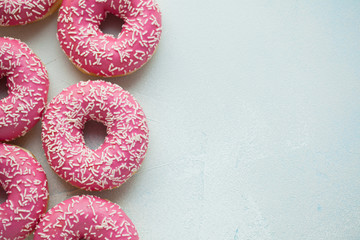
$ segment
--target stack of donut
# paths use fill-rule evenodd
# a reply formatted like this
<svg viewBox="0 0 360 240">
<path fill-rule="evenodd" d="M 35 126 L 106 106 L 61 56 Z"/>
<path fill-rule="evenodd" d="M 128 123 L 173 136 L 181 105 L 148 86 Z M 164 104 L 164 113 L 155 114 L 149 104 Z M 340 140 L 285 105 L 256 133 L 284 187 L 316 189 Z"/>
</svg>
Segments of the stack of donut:
<svg viewBox="0 0 360 240">
<path fill-rule="evenodd" d="M 0 239 L 9 240 L 25 239 L 35 229 L 34 240 L 47 239 L 105 239 L 138 240 L 139 237 L 134 225 L 118 205 L 91 195 L 75 196 L 57 205 L 46 213 L 49 196 L 46 174 L 40 164 L 30 152 L 22 148 L 6 143 L 24 135 L 42 118 L 42 145 L 48 162 L 55 173 L 72 185 L 88 191 L 99 191 L 119 187 L 138 170 L 145 157 L 149 140 L 149 132 L 144 112 L 132 95 L 117 85 L 101 80 L 80 82 L 65 89 L 47 104 L 49 81 L 47 72 L 41 61 L 24 42 L 10 37 L 1 37 L 0 42 L 0 79 L 4 80 L 8 89 L 8 96 L 0 100 L 0 183 L 7 195 L 6 201 L 0 205 Z M 127 75 L 141 68 L 153 55 L 159 42 L 161 31 L 161 19 L 159 7 L 153 0 L 26 0 L 21 1 L 5 0 L 0 2 L 0 26 L 25 25 L 45 18 L 57 10 L 60 5 L 57 36 L 61 47 L 72 63 L 83 73 L 101 77 L 114 77 Z M 107 135 L 103 144 L 94 150 L 87 147 L 82 133 L 86 122 L 90 120 L 100 122 L 106 126 Z M 118 36 L 103 33 L 99 26 L 109 13 L 122 19 L 124 23 Z"/>
</svg>

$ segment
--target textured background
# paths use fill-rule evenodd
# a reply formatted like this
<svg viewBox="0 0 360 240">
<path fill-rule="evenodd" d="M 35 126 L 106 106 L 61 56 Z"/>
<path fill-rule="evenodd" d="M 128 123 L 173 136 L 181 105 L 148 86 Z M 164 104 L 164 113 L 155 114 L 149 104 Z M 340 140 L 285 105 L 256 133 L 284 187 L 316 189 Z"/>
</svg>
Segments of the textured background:
<svg viewBox="0 0 360 240">
<path fill-rule="evenodd" d="M 195 239 L 203 240 L 278 239 L 360 239 L 360 1 L 234 0 L 223 1 L 203 0 L 188 0 L 174 1 L 158 0 L 163 14 L 163 35 L 157 52 L 148 64 L 130 76 L 107 80 L 118 84 L 132 93 L 142 106 L 148 118 L 151 139 L 148 154 L 139 172 L 117 190 L 91 193 L 120 204 L 137 227 L 142 240 Z M 64 88 L 82 80 L 93 79 L 76 70 L 60 49 L 56 36 L 56 13 L 48 19 L 28 26 L 1 28 L 0 35 L 16 37 L 27 43 L 46 65 L 51 80 L 49 101 Z M 73 195 L 85 193 L 64 182 L 53 173 L 45 158 L 40 139 L 41 125 L 39 124 L 25 136 L 13 142 L 33 152 L 46 170 L 49 181 L 51 207 Z M 96 143 L 103 133 L 87 130 L 88 142 Z"/>
</svg>

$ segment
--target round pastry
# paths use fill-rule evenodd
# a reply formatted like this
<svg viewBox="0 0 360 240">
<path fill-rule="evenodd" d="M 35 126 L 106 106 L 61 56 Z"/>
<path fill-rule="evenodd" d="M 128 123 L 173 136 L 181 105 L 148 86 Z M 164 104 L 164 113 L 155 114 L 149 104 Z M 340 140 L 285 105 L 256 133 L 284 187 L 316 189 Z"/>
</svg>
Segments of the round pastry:
<svg viewBox="0 0 360 240">
<path fill-rule="evenodd" d="M 31 50 L 26 44 L 16 39 L 4 37 L 6 38 L 0 38 L 0 78 L 6 78 L 8 91 L 8 96 L 0 100 L 0 141 L 9 141 L 23 135 L 31 129 L 40 119 L 46 104 L 49 86 L 49 82 L 47 72 L 41 61 Z"/>
<path fill-rule="evenodd" d="M 144 112 L 134 98 L 127 92 L 117 85 L 102 81 L 86 81 L 69 87 L 56 96 L 49 104 L 42 120 L 42 138 L 44 150 L 49 163 L 54 171 L 64 179 L 73 185 L 86 190 L 102 190 L 117 187 L 126 181 L 140 166 L 147 150 L 149 133 Z M 84 125 L 89 119 L 103 123 L 107 129 L 107 135 L 103 144 L 95 150 L 88 148 L 85 144 L 83 133 Z"/>
<path fill-rule="evenodd" d="M 33 240 L 75 239 L 73 240 L 88 239 L 127 240 L 138 240 L 139 238 L 138 234 L 134 225 L 128 217 L 120 207 L 120 206 L 106 200 L 93 196 L 75 196 L 57 205 L 46 213 L 42 218 L 36 229 Z"/>
<path fill-rule="evenodd" d="M 34 230 L 41 216 L 46 210 L 48 198 L 48 190 L 47 179 L 44 171 L 39 163 L 29 152 L 24 149 L 11 145 L 0 143 L 0 183 L 7 195 L 7 200 L 0 205 L 0 235 L 2 240 L 18 240 L 23 239 Z"/>
<path fill-rule="evenodd" d="M 0 2 L 0 26 L 9 26 L 22 25 L 40 20 L 45 18 L 53 13 L 61 4 L 61 0 L 14 0 L 4 0 Z"/>
<path fill-rule="evenodd" d="M 107 77 L 122 76 L 135 71 L 145 64 L 153 54 L 159 41 L 161 33 L 161 20 L 160 11 L 157 4 L 152 0 L 131 0 L 123 1 L 101 0 L 64 0 L 59 12 L 58 23 L 58 31 L 57 35 L 63 50 L 73 63 L 77 67 L 83 72 L 92 75 Z M 121 18 L 124 22 L 120 33 L 116 38 L 112 35 L 103 33 L 99 27 L 101 23 L 109 13 Z"/>
</svg>

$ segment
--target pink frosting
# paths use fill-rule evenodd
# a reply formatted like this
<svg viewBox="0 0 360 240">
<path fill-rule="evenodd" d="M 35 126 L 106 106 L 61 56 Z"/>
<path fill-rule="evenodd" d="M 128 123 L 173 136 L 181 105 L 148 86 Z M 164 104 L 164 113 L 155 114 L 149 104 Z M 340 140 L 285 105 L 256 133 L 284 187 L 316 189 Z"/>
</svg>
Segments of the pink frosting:
<svg viewBox="0 0 360 240">
<path fill-rule="evenodd" d="M 39 221 L 41 215 L 45 212 L 49 195 L 46 176 L 41 166 L 30 153 L 21 148 L 3 143 L 0 143 L 0 181 L 1 185 L 7 194 L 7 200 L 0 205 L 0 235 L 2 240 L 18 240 L 23 239 L 34 230 L 36 225 Z"/>
<path fill-rule="evenodd" d="M 108 77 L 124 75 L 132 72 L 138 69 L 148 61 L 154 52 L 160 38 L 161 32 L 161 20 L 160 11 L 157 4 L 152 0 L 125 0 L 121 1 L 107 0 L 64 0 L 59 12 L 58 25 L 58 31 L 57 35 L 61 46 L 65 53 L 76 66 L 85 72 L 94 75 Z M 111 35 L 102 33 L 99 27 L 101 23 L 106 17 L 108 12 L 124 20 L 121 33 L 115 38 Z"/>
<path fill-rule="evenodd" d="M 0 26 L 5 26 L 22 25 L 42 19 L 51 9 L 58 0 L 2 0 L 0 3 Z"/>
<path fill-rule="evenodd" d="M 125 240 L 138 240 L 139 238 L 138 234 L 134 225 L 128 217 L 120 207 L 120 206 L 106 200 L 93 196 L 75 196 L 59 204 L 53 208 L 41 219 L 40 223 L 37 227 L 34 236 L 33 240 L 51 240 L 68 239 L 77 240 L 84 239 Z"/>
<path fill-rule="evenodd" d="M 49 82 L 47 72 L 40 60 L 29 48 L 26 44 L 12 38 L 0 38 L 0 77 L 6 77 L 9 96 L 0 100 L 0 141 L 7 141 L 23 135 L 31 129 L 40 119 L 46 104 L 49 86 Z"/>
<path fill-rule="evenodd" d="M 44 150 L 49 163 L 55 172 L 73 185 L 86 190 L 100 190 L 109 189 L 120 186 L 139 168 L 144 158 L 148 145 L 149 132 L 143 110 L 132 96 L 117 85 L 102 81 L 87 81 L 68 87 L 50 102 L 43 118 L 42 138 Z M 107 128 L 107 135 L 103 144 L 97 150 L 93 150 L 84 145 L 83 128 L 87 120 L 93 120 L 103 123 Z"/>
</svg>

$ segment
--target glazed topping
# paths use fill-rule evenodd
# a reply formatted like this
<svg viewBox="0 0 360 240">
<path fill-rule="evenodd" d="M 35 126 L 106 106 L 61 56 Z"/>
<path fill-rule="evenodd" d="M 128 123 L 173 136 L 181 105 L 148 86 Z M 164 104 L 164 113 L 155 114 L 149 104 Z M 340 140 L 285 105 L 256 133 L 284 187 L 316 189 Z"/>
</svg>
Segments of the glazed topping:
<svg viewBox="0 0 360 240">
<path fill-rule="evenodd" d="M 0 38 L 0 78 L 6 77 L 9 96 L 0 100 L 0 140 L 7 141 L 23 135 L 31 129 L 40 119 L 46 104 L 49 82 L 47 72 L 40 60 L 29 48 L 26 44 L 12 38 Z"/>
<path fill-rule="evenodd" d="M 145 64 L 150 58 L 154 52 L 160 38 L 161 32 L 161 20 L 160 11 L 157 4 L 152 0 L 128 0 L 124 1 L 102 0 L 64 0 L 59 14 L 58 23 L 58 37 L 61 46 L 72 62 L 81 69 L 86 72 L 94 75 L 110 77 L 128 74 L 136 70 Z M 108 12 L 124 20 L 121 33 L 116 37 L 107 34 L 103 34 L 99 28 L 100 24 L 106 17 Z"/>
<path fill-rule="evenodd" d="M 53 208 L 42 218 L 40 223 L 37 227 L 36 231 L 34 235 L 34 240 L 52 240 L 59 239 L 59 235 L 63 239 L 84 239 L 129 240 L 138 240 L 139 238 L 135 226 L 119 206 L 106 200 L 101 199 L 93 196 L 75 196 L 59 204 Z"/>
<path fill-rule="evenodd" d="M 88 190 L 98 190 L 109 189 L 120 186 L 139 168 L 144 158 L 148 145 L 148 139 L 149 133 L 144 113 L 139 105 L 130 94 L 117 85 L 101 81 L 81 82 L 66 89 L 51 101 L 43 118 L 43 130 L 42 134 L 43 146 L 48 160 L 54 171 L 67 181 L 76 186 Z M 83 128 L 87 120 L 93 120 L 103 123 L 107 128 L 107 135 L 103 144 L 97 150 L 93 150 L 84 145 Z"/>
<path fill-rule="evenodd" d="M 6 192 L 8 198 L 4 203 L 0 205 L 0 235 L 4 240 L 11 239 L 24 239 L 29 233 L 33 231 L 40 218 L 41 214 L 45 212 L 49 195 L 48 191 L 46 175 L 41 166 L 28 152 L 18 147 L 1 143 L 0 146 L 0 184 Z"/>
<path fill-rule="evenodd" d="M 52 7 L 58 0 L 2 0 L 0 3 L 0 26 L 4 26 L 21 25 L 36 21 L 42 18 L 50 11 Z"/>
</svg>

